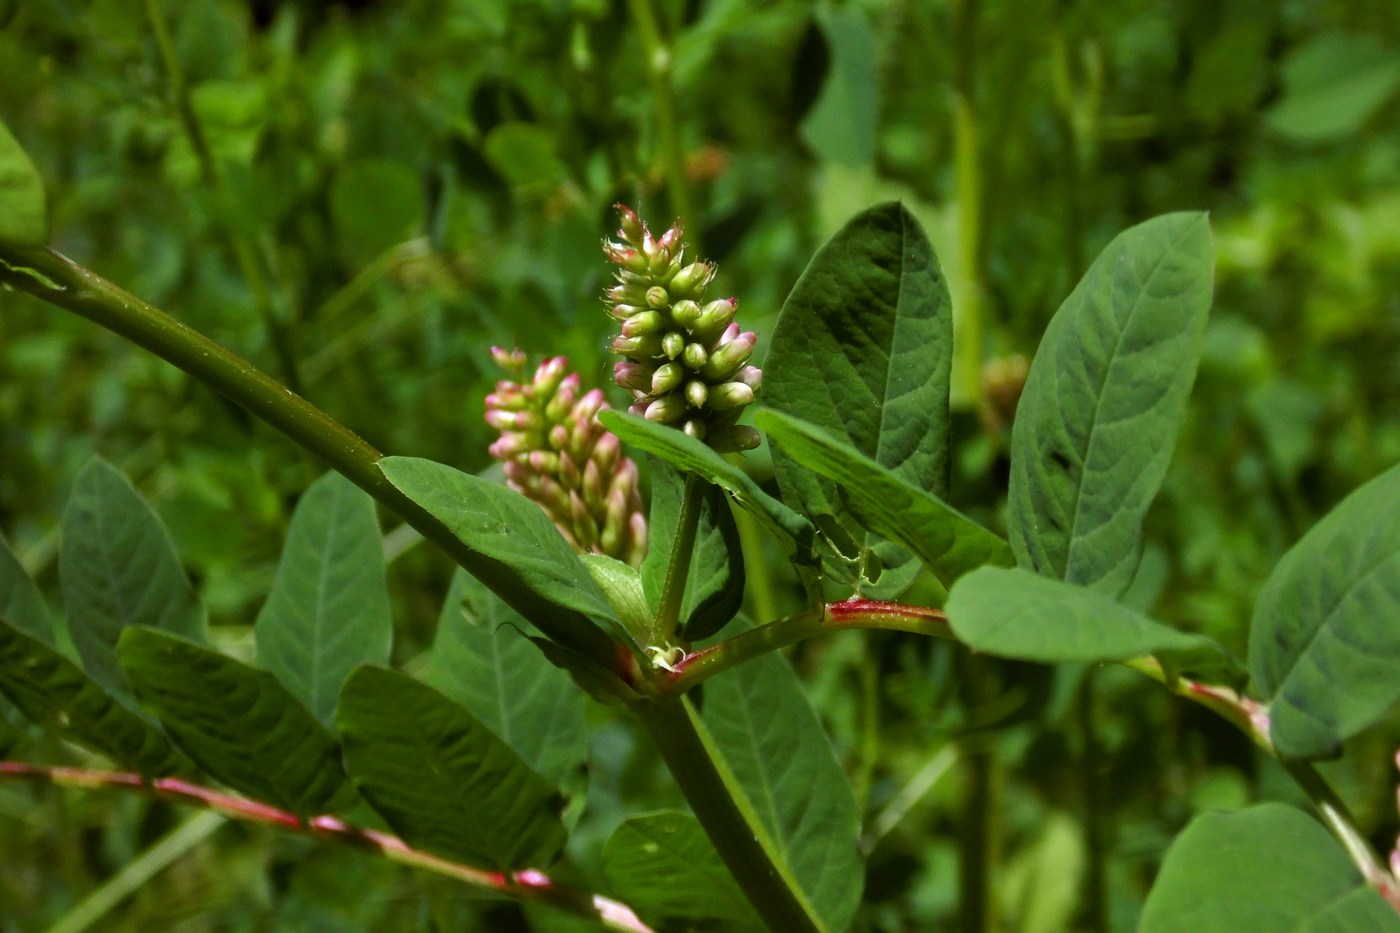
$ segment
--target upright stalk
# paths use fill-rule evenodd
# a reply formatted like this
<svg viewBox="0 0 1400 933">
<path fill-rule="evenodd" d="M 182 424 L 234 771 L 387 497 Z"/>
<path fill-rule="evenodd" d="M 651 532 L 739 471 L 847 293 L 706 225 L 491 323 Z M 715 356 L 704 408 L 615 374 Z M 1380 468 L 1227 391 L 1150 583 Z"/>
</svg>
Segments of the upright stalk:
<svg viewBox="0 0 1400 933">
<path fill-rule="evenodd" d="M 982 269 L 982 229 L 983 199 L 979 129 L 974 99 L 975 76 L 977 0 L 953 0 L 952 46 L 954 54 L 952 98 L 958 239 L 957 264 L 964 291 L 955 318 L 957 329 L 953 364 L 952 393 L 956 404 L 974 409 L 980 404 L 982 391 L 981 378 L 983 347 L 983 306 L 985 291 Z"/>
<path fill-rule="evenodd" d="M 672 76 L 672 53 L 662 35 L 652 0 L 629 0 L 629 10 L 644 51 L 647 74 L 652 88 L 658 145 L 672 211 L 678 217 L 693 218 L 684 169 L 684 155 L 677 115 L 677 103 Z M 701 255 L 701 246 L 697 232 L 692 230 L 688 239 L 697 255 Z"/>
<path fill-rule="evenodd" d="M 695 473 L 687 473 L 678 525 L 668 563 L 660 604 L 654 624 L 652 646 L 663 648 L 670 646 L 675 635 L 695 545 L 706 484 Z"/>
</svg>

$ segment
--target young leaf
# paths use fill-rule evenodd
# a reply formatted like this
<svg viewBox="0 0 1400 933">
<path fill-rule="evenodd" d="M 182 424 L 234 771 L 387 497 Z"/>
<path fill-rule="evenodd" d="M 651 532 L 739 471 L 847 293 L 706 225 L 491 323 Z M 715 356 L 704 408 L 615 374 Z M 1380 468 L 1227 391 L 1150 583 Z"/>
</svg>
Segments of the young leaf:
<svg viewBox="0 0 1400 933">
<path fill-rule="evenodd" d="M 846 509 L 872 530 L 909 548 L 947 585 L 967 571 L 988 563 L 1010 565 L 1011 553 L 1007 543 L 934 496 L 909 483 L 810 424 L 772 410 L 763 410 L 755 417 L 758 424 L 797 463 L 833 481 L 844 498 Z"/>
<path fill-rule="evenodd" d="M 1377 891 L 1367 888 L 1339 844 L 1317 822 L 1297 809 L 1278 803 L 1266 803 L 1233 813 L 1206 813 L 1193 820 L 1171 845 L 1143 910 L 1140 933 L 1238 933 L 1242 931 L 1400 931 L 1400 919 Z"/>
<path fill-rule="evenodd" d="M 0 690 L 31 720 L 147 776 L 163 775 L 175 769 L 180 761 L 164 735 L 154 724 L 130 709 L 50 645 L 0 618 Z"/>
<path fill-rule="evenodd" d="M 822 429 L 842 447 L 863 455 L 910 485 L 945 500 L 948 495 L 949 385 L 953 340 L 950 296 L 936 257 L 917 219 L 899 203 L 890 201 L 857 215 L 817 252 L 784 304 L 763 369 L 765 406 Z M 839 514 L 841 503 L 830 480 L 815 476 L 787 450 L 773 450 L 774 472 L 785 499 L 809 515 Z M 915 559 L 906 550 L 869 537 L 863 546 L 878 547 L 879 559 L 888 573 Z"/>
<path fill-rule="evenodd" d="M 573 688 L 567 673 L 553 665 L 526 637 L 532 630 L 529 624 L 478 581 L 460 569 L 455 573 L 438 625 L 425 676 L 427 683 L 458 703 L 509 746 L 536 774 L 576 795 L 584 788 L 583 767 L 588 751 L 582 695 Z"/>
<path fill-rule="evenodd" d="M 1356 490 L 1309 531 L 1279 562 L 1257 598 L 1250 635 L 1249 662 L 1255 690 L 1270 703 L 1271 736 L 1279 753 L 1290 758 L 1330 755 L 1339 743 L 1382 718 L 1400 697 L 1400 631 L 1394 623 L 1400 612 L 1400 468 L 1394 467 Z"/>
<path fill-rule="evenodd" d="M 695 641 L 712 636 L 736 616 L 742 602 L 745 584 L 743 555 L 733 514 L 721 488 L 707 484 L 686 591 L 682 600 L 680 633 L 686 640 Z M 678 524 L 685 484 L 683 476 L 658 457 L 651 459 L 651 504 L 648 522 L 650 547 L 641 568 L 641 577 L 647 601 L 653 612 L 660 602 Z"/>
<path fill-rule="evenodd" d="M 559 815 L 563 800 L 551 784 L 528 767 L 509 747 L 465 710 L 434 689 L 407 676 L 385 668 L 360 667 L 346 680 L 337 713 L 347 767 L 362 795 L 409 844 L 445 857 L 490 870 L 510 871 L 549 864 L 562 847 L 567 836 Z"/>
<path fill-rule="evenodd" d="M 724 866 L 697 820 L 690 814 L 677 811 L 663 811 L 625 819 L 609 839 L 602 852 L 603 869 L 620 897 L 644 916 L 684 918 L 689 923 L 701 918 L 723 921 L 726 929 L 761 929 L 761 925 L 736 882 Z"/>
<path fill-rule="evenodd" d="M 26 153 L 4 124 L 0 121 L 0 241 L 19 246 L 41 246 L 47 243 L 49 236 L 46 201 L 42 180 Z"/>
<path fill-rule="evenodd" d="M 860 901 L 864 877 L 863 861 L 859 848 L 860 814 L 849 786 L 820 723 L 790 666 L 778 655 L 766 655 L 706 682 L 703 720 L 724 759 L 751 801 L 777 852 L 812 907 L 832 931 L 846 929 Z"/>
<path fill-rule="evenodd" d="M 119 656 L 127 677 L 145 707 L 159 718 L 176 743 L 205 771 L 233 789 L 303 817 L 322 813 L 348 803 L 350 798 L 335 739 L 273 675 L 185 639 L 153 629 L 136 627 L 127 629 L 120 638 Z"/>
<path fill-rule="evenodd" d="M 0 537 L 0 618 L 5 620 L 18 631 L 37 639 L 50 647 L 54 645 L 53 629 L 43 599 L 34 583 L 2 537 Z"/>
<path fill-rule="evenodd" d="M 1003 657 L 1049 663 L 1120 660 L 1150 654 L 1190 659 L 1186 666 L 1196 669 L 1201 663 L 1215 668 L 1229 663 L 1220 647 L 1205 637 L 1174 630 L 1120 604 L 1096 591 L 1043 577 L 1022 569 L 986 567 L 964 576 L 953 587 L 944 606 L 954 634 L 972 649 Z"/>
<path fill-rule="evenodd" d="M 809 521 L 766 493 L 741 469 L 701 442 L 672 427 L 654 423 L 636 415 L 604 409 L 597 416 L 604 425 L 626 443 L 657 456 L 679 470 L 693 472 L 730 493 L 738 504 L 752 513 L 783 545 L 790 559 L 799 564 L 811 566 L 815 563 L 813 548 L 815 529 Z"/>
<path fill-rule="evenodd" d="M 320 478 L 304 493 L 293 514 L 272 589 L 254 624 L 259 664 L 274 674 L 322 723 L 331 724 L 340 687 L 352 669 L 362 663 L 388 664 L 392 631 L 386 575 L 379 527 L 371 497 L 333 471 Z"/>
<path fill-rule="evenodd" d="M 123 696 L 129 692 L 117 658 L 116 643 L 125 628 L 136 624 L 162 629 L 200 642 L 204 638 L 204 614 L 186 578 L 163 524 L 123 475 L 105 461 L 93 460 L 79 473 L 63 517 L 59 569 L 69 632 L 86 671 L 104 686 Z"/>
<path fill-rule="evenodd" d="M 1205 214 L 1178 213 L 1156 218 L 1124 231 L 1108 245 L 1055 315 L 1045 333 L 1021 395 L 1012 433 L 1008 526 L 1017 565 L 1118 597 L 1131 582 L 1141 551 L 1141 522 L 1166 473 L 1194 375 L 1211 294 L 1213 246 Z"/>
<path fill-rule="evenodd" d="M 605 621 L 619 637 L 629 637 L 578 556 L 537 504 L 506 487 L 425 459 L 390 456 L 378 462 L 382 471 L 394 486 L 449 528 L 460 541 L 493 563 L 492 588 L 527 618 L 550 616 L 555 622 L 589 624 L 583 615 Z"/>
</svg>

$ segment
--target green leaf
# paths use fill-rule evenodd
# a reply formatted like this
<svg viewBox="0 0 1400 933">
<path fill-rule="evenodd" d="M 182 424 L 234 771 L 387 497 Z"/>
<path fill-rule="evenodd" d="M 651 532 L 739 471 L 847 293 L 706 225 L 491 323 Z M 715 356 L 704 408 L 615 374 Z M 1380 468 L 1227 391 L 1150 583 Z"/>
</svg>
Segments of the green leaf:
<svg viewBox="0 0 1400 933">
<path fill-rule="evenodd" d="M 121 695 L 129 692 L 117 658 L 116 644 L 126 626 L 141 625 L 162 629 L 201 642 L 204 636 L 204 614 L 182 569 L 171 540 L 159 518 L 121 473 L 105 461 L 94 459 L 79 473 L 63 517 L 59 568 L 69 633 L 86 671 L 100 683 Z"/>
<path fill-rule="evenodd" d="M 255 634 L 259 664 L 274 674 L 322 723 L 331 724 L 340 687 L 352 669 L 362 663 L 388 664 L 393 631 L 380 530 L 372 499 L 348 480 L 332 471 L 309 486 L 294 511 L 271 592 L 256 621 Z"/>
<path fill-rule="evenodd" d="M 1284 95 L 1266 114 L 1266 123 L 1274 132 L 1299 142 L 1322 143 L 1341 139 L 1358 132 L 1400 87 L 1400 53 L 1371 36 L 1334 32 L 1317 36 L 1291 52 L 1282 66 Z"/>
<path fill-rule="evenodd" d="M 273 675 L 186 639 L 153 629 L 138 627 L 125 630 L 119 644 L 120 659 L 128 678 L 144 706 L 159 718 L 178 746 L 209 775 L 239 792 L 306 818 L 345 805 L 350 798 L 335 739 Z"/>
<path fill-rule="evenodd" d="M 4 124 L 0 121 L 0 241 L 21 247 L 43 246 L 48 242 L 49 234 L 46 199 L 41 177 L 26 153 Z"/>
<path fill-rule="evenodd" d="M 9 703 L 5 701 L 0 693 L 0 759 L 8 759 L 25 750 L 30 744 L 30 737 L 23 728 L 11 721 L 10 712 L 12 708 Z"/>
<path fill-rule="evenodd" d="M 1097 591 L 1042 577 L 1023 569 L 987 567 L 971 572 L 954 584 L 944 607 L 954 634 L 974 650 L 1008 658 L 1050 663 L 1122 660 L 1149 654 L 1188 659 L 1193 670 L 1203 662 L 1213 667 L 1229 664 L 1221 649 L 1205 637 L 1174 630 L 1120 604 Z"/>
<path fill-rule="evenodd" d="M 1279 562 L 1257 598 L 1250 634 L 1249 663 L 1255 689 L 1270 705 L 1271 735 L 1278 753 L 1287 757 L 1314 757 L 1332 754 L 1339 743 L 1382 718 L 1400 698 L 1400 631 L 1394 623 L 1400 611 L 1400 468 L 1394 467 L 1356 490 L 1311 529 Z"/>
<path fill-rule="evenodd" d="M 546 618 L 556 624 L 589 624 L 580 614 L 606 621 L 618 636 L 628 637 L 612 609 L 575 552 L 538 505 L 526 497 L 503 486 L 426 459 L 391 456 L 380 461 L 381 470 L 394 486 L 444 524 L 463 544 L 487 558 L 490 574 L 480 577 L 520 613 L 535 622 Z M 575 615 L 560 614 L 559 608 Z"/>
<path fill-rule="evenodd" d="M 739 505 L 752 513 L 783 545 L 790 559 L 802 565 L 812 565 L 815 561 L 812 548 L 815 530 L 810 522 L 765 492 L 739 467 L 729 462 L 703 443 L 670 426 L 656 424 L 636 415 L 605 409 L 598 414 L 599 421 L 626 443 L 657 456 L 679 470 L 693 472 L 730 493 Z"/>
<path fill-rule="evenodd" d="M 36 586 L 4 539 L 0 536 L 0 617 L 20 632 L 37 639 L 50 647 L 54 646 L 53 628 L 44 601 Z"/>
<path fill-rule="evenodd" d="M 175 769 L 180 761 L 161 730 L 138 713 L 130 709 L 50 645 L 0 618 L 0 690 L 32 721 L 146 775 L 163 775 Z"/>
<path fill-rule="evenodd" d="M 602 850 L 602 866 L 618 896 L 645 917 L 721 920 L 727 924 L 726 928 L 760 929 L 760 924 L 737 884 L 723 864 L 696 818 L 680 811 L 665 811 L 628 818 L 619 825 Z"/>
<path fill-rule="evenodd" d="M 1267 803 L 1232 813 L 1208 813 L 1194 819 L 1171 845 L 1143 910 L 1140 933 L 1274 933 L 1312 931 L 1400 930 L 1400 919 L 1375 890 L 1368 889 L 1338 843 L 1317 822 L 1289 805 Z"/>
<path fill-rule="evenodd" d="M 583 698 L 564 671 L 554 666 L 527 638 L 533 628 L 478 581 L 460 569 L 455 573 L 438 625 L 425 676 L 427 683 L 458 703 L 508 745 L 527 765 L 542 777 L 577 796 L 584 788 L 583 766 L 589 752 Z"/>
<path fill-rule="evenodd" d="M 953 340 L 950 295 L 936 256 L 916 218 L 899 203 L 892 202 L 869 209 L 854 217 L 818 251 L 784 303 L 764 365 L 764 402 L 767 407 L 810 423 L 913 486 L 946 500 L 948 493 L 949 386 Z M 841 506 L 831 483 L 812 475 L 783 450 L 773 451 L 774 471 L 785 501 L 798 504 L 807 515 L 838 514 Z M 862 544 L 878 548 L 879 560 L 888 572 L 915 560 L 906 550 L 871 538 Z M 852 9 L 849 15 L 864 21 L 864 15 Z"/>
<path fill-rule="evenodd" d="M 1051 577 L 1120 595 L 1130 583 L 1140 556 L 1142 520 L 1166 473 L 1193 379 L 1211 295 L 1212 247 L 1209 226 L 1203 213 L 1177 213 L 1149 220 L 1122 233 L 1109 244 L 1053 318 L 1043 338 L 1021 396 L 1012 432 L 1008 527 L 1018 565 Z"/>
<path fill-rule="evenodd" d="M 728 502 L 719 486 L 707 485 L 704 489 L 704 497 L 689 576 L 681 607 L 679 634 L 688 641 L 696 641 L 713 635 L 736 616 L 742 603 L 746 577 L 738 531 Z M 649 548 L 641 568 L 642 585 L 653 616 L 659 606 L 676 534 L 685 486 L 684 477 L 659 458 L 651 458 L 651 503 L 648 521 Z"/>
<path fill-rule="evenodd" d="M 911 484 L 817 428 L 779 412 L 764 409 L 757 414 L 756 421 L 795 462 L 833 481 L 843 495 L 845 507 L 870 529 L 911 549 L 946 585 L 973 568 L 989 563 L 1008 565 L 1013 561 L 1007 543 L 932 495 Z"/>
<path fill-rule="evenodd" d="M 846 930 L 860 901 L 865 869 L 859 848 L 860 814 L 848 783 L 820 723 L 792 669 L 781 657 L 769 654 L 706 681 L 703 720 L 721 754 L 748 797 L 769 835 L 776 854 L 789 868 L 796 884 L 829 929 Z"/>
<path fill-rule="evenodd" d="M 857 6 L 817 6 L 815 15 L 830 53 L 830 64 L 818 98 L 801 124 L 800 133 L 805 143 L 823 159 L 851 166 L 867 165 L 873 160 L 876 148 L 879 107 L 879 57 L 876 39 L 867 14 Z"/>
<path fill-rule="evenodd" d="M 361 793 L 407 843 L 435 854 L 486 869 L 508 871 L 545 865 L 557 855 L 567 837 L 559 815 L 563 803 L 554 787 L 525 764 L 509 747 L 465 710 L 434 689 L 394 670 L 361 666 L 346 682 L 337 712 L 347 767 Z"/>
<path fill-rule="evenodd" d="M 417 171 L 404 163 L 385 159 L 364 159 L 348 163 L 336 175 L 330 186 L 329 205 L 340 255 L 347 266 L 354 268 L 365 265 L 388 249 L 422 232 L 424 222 L 425 198 Z"/>
</svg>

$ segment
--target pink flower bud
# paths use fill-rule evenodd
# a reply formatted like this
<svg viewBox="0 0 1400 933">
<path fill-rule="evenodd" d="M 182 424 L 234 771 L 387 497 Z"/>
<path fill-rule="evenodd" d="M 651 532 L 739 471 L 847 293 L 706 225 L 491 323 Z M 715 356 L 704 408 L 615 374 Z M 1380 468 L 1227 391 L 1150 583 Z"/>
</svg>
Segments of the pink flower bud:
<svg viewBox="0 0 1400 933">
<path fill-rule="evenodd" d="M 624 321 L 647 310 L 644 304 L 640 303 L 634 304 L 619 304 L 612 306 L 609 310 L 610 315 L 615 319 Z M 644 297 L 640 300 L 644 303 Z"/>
<path fill-rule="evenodd" d="M 750 357 L 757 341 L 757 335 L 752 332 L 744 332 L 718 347 L 710 356 L 709 360 L 701 369 L 701 375 L 713 384 L 719 381 L 726 380 L 735 373 Z"/>
<path fill-rule="evenodd" d="M 739 369 L 733 378 L 736 381 L 741 382 L 748 386 L 756 392 L 760 388 L 762 381 L 762 372 L 758 367 L 750 365 L 745 365 Z"/>
<path fill-rule="evenodd" d="M 614 205 L 614 209 L 619 212 L 620 227 L 618 232 L 620 236 L 629 241 L 641 241 L 646 235 L 645 226 L 635 212 L 625 205 L 619 203 Z"/>
<path fill-rule="evenodd" d="M 650 390 L 652 377 L 655 367 L 648 363 L 629 361 L 617 362 L 614 367 L 614 378 L 617 385 L 626 389 L 645 392 Z"/>
</svg>

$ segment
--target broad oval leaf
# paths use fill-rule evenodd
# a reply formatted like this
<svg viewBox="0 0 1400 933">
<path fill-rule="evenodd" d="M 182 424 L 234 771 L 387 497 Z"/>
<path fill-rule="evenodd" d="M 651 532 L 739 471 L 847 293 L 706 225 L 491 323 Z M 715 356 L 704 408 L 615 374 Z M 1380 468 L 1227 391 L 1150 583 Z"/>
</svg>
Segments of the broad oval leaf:
<svg viewBox="0 0 1400 933">
<path fill-rule="evenodd" d="M 160 729 L 128 707 L 51 646 L 0 618 L 0 690 L 32 721 L 143 774 L 154 777 L 174 771 L 181 761 Z"/>
<path fill-rule="evenodd" d="M 1143 910 L 1140 933 L 1248 933 L 1386 931 L 1400 931 L 1400 918 L 1377 892 L 1366 887 L 1340 845 L 1316 821 L 1297 809 L 1279 803 L 1266 803 L 1233 813 L 1208 813 L 1194 819 L 1171 845 Z"/>
<path fill-rule="evenodd" d="M 26 153 L 4 123 L 0 121 L 0 241 L 19 246 L 41 246 L 47 243 L 49 235 L 46 199 L 41 177 Z"/>
<path fill-rule="evenodd" d="M 856 215 L 817 252 L 785 301 L 764 366 L 764 405 L 811 424 L 909 484 L 945 500 L 948 495 L 949 451 L 949 390 L 953 337 L 949 292 L 939 264 L 917 219 L 900 204 L 892 201 Z M 774 472 L 786 502 L 797 503 L 807 515 L 839 514 L 841 505 L 830 481 L 813 475 L 786 450 L 773 451 Z M 887 572 L 913 560 L 907 551 L 870 538 L 863 545 L 876 548 Z"/>
<path fill-rule="evenodd" d="M 529 619 L 532 611 L 551 615 L 556 623 L 561 621 L 560 609 L 605 621 L 619 637 L 629 637 L 576 553 L 538 505 L 524 496 L 505 487 L 430 460 L 406 457 L 386 457 L 379 462 L 380 469 L 394 486 L 445 525 L 464 545 L 492 560 L 506 590 L 529 593 L 511 604 Z"/>
<path fill-rule="evenodd" d="M 790 667 L 781 657 L 770 653 L 706 681 L 703 721 L 723 758 L 769 834 L 772 852 L 789 868 L 792 878 L 816 913 L 830 930 L 846 930 L 860 901 L 864 878 L 863 859 L 859 849 L 860 813 L 848 783 L 817 716 Z"/>
<path fill-rule="evenodd" d="M 1049 663 L 1121 660 L 1151 654 L 1180 662 L 1172 666 L 1217 668 L 1231 665 L 1220 647 L 1205 637 L 1169 628 L 1093 590 L 1042 577 L 1023 569 L 984 567 L 965 576 L 954 585 L 944 607 L 954 634 L 974 650 L 1009 658 Z"/>
<path fill-rule="evenodd" d="M 1012 559 L 1008 544 L 933 495 L 913 485 L 814 426 L 772 410 L 759 411 L 756 421 L 796 463 L 832 480 L 841 493 L 846 509 L 871 529 L 910 548 L 945 585 L 974 568 L 990 563 L 1010 566 Z"/>
<path fill-rule="evenodd" d="M 254 626 L 259 665 L 270 671 L 323 723 L 331 723 L 342 682 L 356 666 L 365 663 L 389 663 L 392 626 L 381 536 L 372 498 L 337 473 L 327 473 L 308 488 L 294 510 L 272 588 Z"/>
<path fill-rule="evenodd" d="M 344 686 L 337 713 L 348 771 L 363 796 L 405 841 L 428 852 L 490 870 L 511 871 L 550 863 L 565 843 L 566 832 L 559 815 L 563 802 L 556 789 L 467 711 L 431 687 L 390 669 L 366 666 L 354 671 Z"/>
<path fill-rule="evenodd" d="M 0 536 L 0 617 L 16 629 L 50 646 L 54 646 L 54 633 L 45 603 L 36 586 L 4 539 Z"/>
<path fill-rule="evenodd" d="M 1360 131 L 1400 88 L 1400 52 L 1371 35 L 1330 32 L 1315 36 L 1291 50 L 1282 64 L 1283 95 L 1265 115 L 1265 124 L 1275 132 L 1299 143 L 1330 143 Z"/>
<path fill-rule="evenodd" d="M 1141 223 L 1117 236 L 1097 259 L 1055 315 L 1045 333 L 1021 395 L 1012 432 L 1008 524 L 1011 546 L 1021 567 L 1118 596 L 1129 586 L 1140 556 L 1142 520 L 1165 475 L 1193 381 L 1211 296 L 1213 262 L 1211 236 L 1205 214 L 1175 213 Z"/>
<path fill-rule="evenodd" d="M 117 643 L 125 627 L 138 625 L 161 629 L 201 642 L 204 637 L 204 611 L 195 598 L 164 525 L 124 476 L 108 463 L 94 459 L 79 473 L 63 516 L 59 568 L 69 633 L 86 671 L 100 683 L 119 694 L 130 694 L 117 658 Z"/>
<path fill-rule="evenodd" d="M 599 421 L 626 443 L 657 456 L 679 470 L 693 472 L 730 493 L 739 505 L 752 513 L 782 544 L 790 559 L 799 564 L 810 566 L 816 563 L 813 548 L 815 529 L 809 521 L 766 493 L 739 467 L 729 462 L 702 442 L 671 426 L 657 424 L 634 414 L 605 410 L 598 413 Z"/>
<path fill-rule="evenodd" d="M 458 703 L 508 745 L 536 773 L 573 795 L 581 795 L 585 782 L 583 768 L 589 749 L 582 694 L 574 688 L 567 673 L 550 662 L 528 639 L 532 627 L 478 581 L 460 569 L 455 574 L 440 616 L 425 675 L 427 683 Z"/>
<path fill-rule="evenodd" d="M 698 821 L 690 814 L 677 811 L 664 811 L 624 819 L 605 844 L 602 854 L 602 866 L 617 894 L 645 918 L 682 918 L 691 923 L 700 918 L 723 921 L 726 929 L 754 930 L 763 928 L 744 895 L 720 859 Z"/>
<path fill-rule="evenodd" d="M 1249 663 L 1255 689 L 1270 705 L 1271 735 L 1278 753 L 1287 757 L 1315 757 L 1331 755 L 1339 743 L 1380 719 L 1400 698 L 1400 628 L 1394 623 L 1400 612 L 1400 469 L 1398 465 L 1356 490 L 1311 529 L 1279 562 L 1257 598 L 1250 632 Z"/>
<path fill-rule="evenodd" d="M 235 790 L 303 817 L 314 815 L 345 805 L 352 799 L 341 763 L 336 740 L 273 675 L 188 640 L 153 629 L 137 627 L 122 633 L 119 656 L 128 678 L 144 706 L 159 718 L 178 746 L 207 773 Z"/>
</svg>

